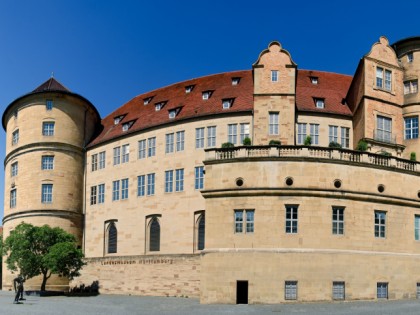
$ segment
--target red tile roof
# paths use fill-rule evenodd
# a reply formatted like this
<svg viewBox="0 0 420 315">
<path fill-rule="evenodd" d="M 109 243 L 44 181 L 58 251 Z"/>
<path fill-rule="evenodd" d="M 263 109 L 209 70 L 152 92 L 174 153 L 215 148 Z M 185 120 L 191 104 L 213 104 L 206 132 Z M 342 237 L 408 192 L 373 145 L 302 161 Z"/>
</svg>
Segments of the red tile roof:
<svg viewBox="0 0 420 315">
<path fill-rule="evenodd" d="M 252 70 L 246 70 L 212 75 L 181 82 L 137 96 L 113 112 L 102 120 L 103 129 L 99 134 L 89 145 L 90 147 L 126 134 L 173 122 L 212 115 L 247 111 L 251 112 L 253 108 L 253 83 Z M 352 116 L 351 112 L 346 104 L 342 104 L 352 80 L 351 76 L 318 71 L 298 70 L 296 94 L 296 105 L 298 111 L 307 111 Z M 314 98 L 325 98 L 325 109 L 319 109 L 315 107 Z M 222 109 L 222 99 L 234 99 L 230 109 Z M 170 109 L 179 109 L 177 116 L 173 119 L 168 118 Z M 213 91 L 209 100 L 203 100 L 202 95 L 203 91 Z M 122 132 L 122 124 L 134 121 L 128 131 Z M 162 109 L 158 111 L 155 110 L 155 105 L 162 102 L 166 102 Z M 318 77 L 318 85 L 311 84 L 310 76 Z M 119 124 L 114 124 L 114 117 L 124 116 Z M 240 78 L 238 85 L 232 85 L 232 78 Z M 194 86 L 190 93 L 186 93 L 185 88 L 189 86 Z M 153 97 L 149 104 L 144 105 L 144 100 Z"/>
</svg>

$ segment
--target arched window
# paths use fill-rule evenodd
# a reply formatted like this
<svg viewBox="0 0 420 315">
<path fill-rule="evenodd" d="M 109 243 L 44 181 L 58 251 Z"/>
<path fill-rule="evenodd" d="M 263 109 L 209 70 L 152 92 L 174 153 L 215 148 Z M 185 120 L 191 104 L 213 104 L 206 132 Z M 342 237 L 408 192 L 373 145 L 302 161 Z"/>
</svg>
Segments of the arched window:
<svg viewBox="0 0 420 315">
<path fill-rule="evenodd" d="M 155 217 L 154 216 L 151 220 L 150 227 L 149 247 L 149 251 L 160 251 L 160 224 L 157 218 Z"/>
<path fill-rule="evenodd" d="M 117 229 L 114 222 L 112 222 L 109 224 L 108 231 L 108 240 L 107 253 L 109 254 L 113 253 L 117 253 Z"/>
<path fill-rule="evenodd" d="M 205 246 L 205 215 L 203 214 L 199 217 L 198 222 L 198 223 L 197 248 L 199 250 L 203 250 Z"/>
</svg>

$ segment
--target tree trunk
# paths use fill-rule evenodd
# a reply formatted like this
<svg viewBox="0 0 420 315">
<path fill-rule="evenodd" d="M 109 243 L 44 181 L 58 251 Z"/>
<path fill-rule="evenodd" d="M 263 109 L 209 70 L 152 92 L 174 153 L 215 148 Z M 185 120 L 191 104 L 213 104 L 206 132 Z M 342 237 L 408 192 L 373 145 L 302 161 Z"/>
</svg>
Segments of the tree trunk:
<svg viewBox="0 0 420 315">
<path fill-rule="evenodd" d="M 49 276 L 47 276 L 47 272 L 43 273 L 42 272 L 43 278 L 41 286 L 41 291 L 45 291 L 46 285 L 47 279 L 48 281 Z"/>
</svg>

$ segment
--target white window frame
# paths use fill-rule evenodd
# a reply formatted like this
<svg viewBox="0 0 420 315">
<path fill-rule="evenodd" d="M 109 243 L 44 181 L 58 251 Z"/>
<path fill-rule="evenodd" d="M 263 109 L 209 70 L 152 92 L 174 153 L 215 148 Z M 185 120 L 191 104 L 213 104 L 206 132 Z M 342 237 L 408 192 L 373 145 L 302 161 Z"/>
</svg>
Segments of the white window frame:
<svg viewBox="0 0 420 315">
<path fill-rule="evenodd" d="M 195 190 L 200 190 L 204 188 L 204 166 L 197 166 L 199 167 L 195 167 Z"/>
<path fill-rule="evenodd" d="M 255 210 L 253 209 L 235 209 L 234 212 L 234 233 L 237 234 L 247 234 L 254 233 L 255 229 Z"/>
<path fill-rule="evenodd" d="M 99 159 L 98 168 L 100 169 L 104 169 L 106 164 L 106 152 L 104 151 L 100 152 L 99 153 Z"/>
<path fill-rule="evenodd" d="M 144 159 L 146 158 L 147 146 L 146 139 L 144 139 L 139 141 L 138 142 L 138 159 Z"/>
<path fill-rule="evenodd" d="M 17 161 L 11 164 L 11 177 L 14 177 L 18 175 L 18 163 Z"/>
<path fill-rule="evenodd" d="M 301 144 L 300 145 L 304 144 L 305 139 L 307 135 L 307 124 L 305 123 L 297 123 L 297 136 L 298 136 L 297 140 L 297 144 Z"/>
<path fill-rule="evenodd" d="M 41 202 L 45 204 L 51 204 L 53 201 L 53 184 L 42 184 Z"/>
<path fill-rule="evenodd" d="M 228 124 L 228 137 L 227 142 L 229 142 L 235 144 L 237 143 L 237 124 Z"/>
<path fill-rule="evenodd" d="M 137 178 L 137 196 L 140 197 L 145 196 L 146 190 L 146 176 L 144 175 L 139 175 Z"/>
<path fill-rule="evenodd" d="M 19 129 L 18 129 L 14 131 L 13 130 L 12 137 L 12 145 L 14 145 L 18 144 L 19 140 Z"/>
<path fill-rule="evenodd" d="M 377 135 L 376 135 L 378 140 L 380 141 L 387 142 L 391 142 L 392 140 L 392 118 L 391 118 L 384 116 L 377 115 L 376 119 L 377 123 L 377 127 L 376 129 Z"/>
<path fill-rule="evenodd" d="M 195 133 L 196 137 L 196 141 L 195 149 L 204 148 L 204 127 L 194 129 L 197 131 Z"/>
<path fill-rule="evenodd" d="M 298 205 L 286 205 L 285 218 L 285 233 L 290 234 L 297 234 L 298 232 Z"/>
<path fill-rule="evenodd" d="M 240 144 L 243 144 L 244 139 L 246 138 L 250 138 L 250 124 L 248 123 L 241 123 L 240 126 Z"/>
<path fill-rule="evenodd" d="M 413 94 L 417 94 L 418 92 L 418 80 L 416 79 L 417 80 L 412 80 L 404 81 L 404 95 Z"/>
<path fill-rule="evenodd" d="M 325 99 L 321 98 L 315 98 L 315 104 L 316 108 L 322 109 L 325 108 Z"/>
<path fill-rule="evenodd" d="M 105 202 L 105 184 L 99 184 L 98 187 L 98 204 L 101 204 Z"/>
<path fill-rule="evenodd" d="M 174 133 L 169 133 L 165 135 L 165 152 L 166 154 L 175 152 L 174 151 Z"/>
<path fill-rule="evenodd" d="M 15 208 L 17 204 L 17 189 L 15 188 L 10 191 L 10 208 Z"/>
<path fill-rule="evenodd" d="M 176 132 L 176 150 L 177 152 L 181 151 L 184 151 L 185 141 L 185 131 L 180 131 Z"/>
<path fill-rule="evenodd" d="M 155 194 L 155 173 L 149 173 L 151 174 L 147 174 L 147 196 L 151 196 Z"/>
<path fill-rule="evenodd" d="M 128 193 L 129 183 L 129 179 L 127 178 L 121 180 L 121 200 L 125 200 L 128 199 L 129 194 Z"/>
<path fill-rule="evenodd" d="M 116 180 L 112 182 L 112 201 L 116 201 L 120 200 L 120 180 Z"/>
<path fill-rule="evenodd" d="M 55 122 L 47 121 L 49 122 L 43 122 L 42 127 L 42 135 L 45 136 L 54 136 L 55 130 Z"/>
<path fill-rule="evenodd" d="M 335 235 L 344 235 L 344 212 L 345 208 L 343 207 L 339 207 L 333 206 L 332 209 L 332 234 Z"/>
<path fill-rule="evenodd" d="M 313 145 L 318 145 L 319 143 L 319 124 L 310 124 L 310 131 L 311 141 Z"/>
<path fill-rule="evenodd" d="M 414 214 L 414 238 L 416 241 L 420 241 L 420 215 L 416 214 L 415 216 Z"/>
<path fill-rule="evenodd" d="M 342 148 L 349 148 L 350 144 L 350 128 L 346 127 L 341 127 L 341 144 Z"/>
<path fill-rule="evenodd" d="M 124 144 L 126 145 L 122 145 L 122 149 L 121 152 L 122 150 L 121 159 L 121 163 L 128 163 L 129 161 L 129 155 L 130 151 L 129 144 Z"/>
<path fill-rule="evenodd" d="M 43 155 L 41 158 L 41 169 L 44 170 L 53 170 L 54 168 L 54 156 L 52 155 Z"/>
<path fill-rule="evenodd" d="M 333 142 L 338 143 L 338 126 L 329 125 L 329 143 Z"/>
<path fill-rule="evenodd" d="M 386 238 L 386 215 L 387 215 L 386 211 L 376 210 L 374 212 L 374 221 L 375 223 L 374 234 L 376 238 Z"/>
<path fill-rule="evenodd" d="M 271 82 L 278 82 L 279 80 L 279 71 L 277 70 L 271 70 Z"/>
<path fill-rule="evenodd" d="M 165 193 L 172 193 L 173 191 L 173 170 L 169 170 L 165 171 Z"/>
<path fill-rule="evenodd" d="M 114 165 L 118 165 L 120 164 L 121 156 L 121 147 L 117 146 L 119 147 L 114 147 L 113 150 L 113 165 L 116 166 Z"/>
<path fill-rule="evenodd" d="M 180 192 L 184 191 L 184 169 L 176 169 L 175 174 L 175 190 L 176 192 Z"/>
<path fill-rule="evenodd" d="M 297 300 L 297 293 L 298 289 L 297 284 L 298 286 L 298 281 L 292 280 L 289 280 L 285 281 L 285 300 Z"/>
<path fill-rule="evenodd" d="M 270 112 L 269 115 L 269 135 L 279 135 L 279 112 Z"/>
<path fill-rule="evenodd" d="M 54 100 L 48 99 L 46 101 L 46 109 L 47 111 L 51 111 L 53 108 L 54 102 L 52 101 Z"/>
<path fill-rule="evenodd" d="M 156 155 L 156 137 L 152 137 L 148 138 L 148 157 L 151 157 Z"/>
<path fill-rule="evenodd" d="M 217 132 L 216 126 L 210 126 L 208 127 L 207 128 L 207 146 L 208 148 L 215 147 L 216 145 L 216 130 Z"/>
</svg>

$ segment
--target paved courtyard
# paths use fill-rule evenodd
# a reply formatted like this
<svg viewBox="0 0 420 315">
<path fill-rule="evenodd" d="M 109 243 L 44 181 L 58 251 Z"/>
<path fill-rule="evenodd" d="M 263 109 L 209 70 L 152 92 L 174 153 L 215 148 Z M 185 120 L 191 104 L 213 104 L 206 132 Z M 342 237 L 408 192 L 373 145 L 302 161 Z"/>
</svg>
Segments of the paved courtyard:
<svg viewBox="0 0 420 315">
<path fill-rule="evenodd" d="M 12 292 L 0 291 L 0 314 L 15 315 L 72 315 L 76 314 L 101 315 L 105 314 L 116 315 L 131 315 L 140 314 L 155 315 L 166 314 L 177 315 L 186 314 L 190 315 L 201 314 L 205 315 L 222 314 L 254 314 L 258 315 L 273 314 L 290 314 L 297 315 L 301 314 L 320 315 L 332 314 L 337 315 L 347 314 L 355 315 L 370 314 L 374 315 L 399 314 L 409 315 L 420 314 L 420 300 L 392 301 L 370 301 L 348 302 L 313 303 L 267 305 L 201 305 L 197 299 L 183 298 L 146 297 L 131 296 L 101 295 L 95 297 L 27 297 L 23 304 L 16 305 L 12 303 L 14 294 Z"/>
</svg>

